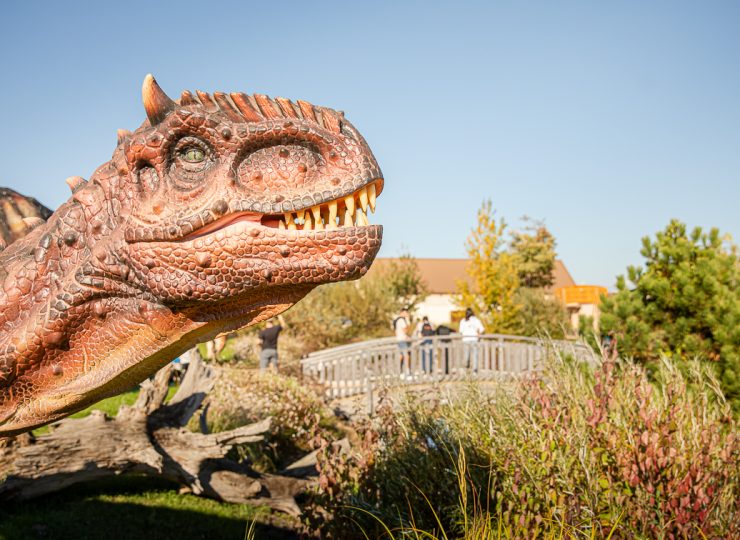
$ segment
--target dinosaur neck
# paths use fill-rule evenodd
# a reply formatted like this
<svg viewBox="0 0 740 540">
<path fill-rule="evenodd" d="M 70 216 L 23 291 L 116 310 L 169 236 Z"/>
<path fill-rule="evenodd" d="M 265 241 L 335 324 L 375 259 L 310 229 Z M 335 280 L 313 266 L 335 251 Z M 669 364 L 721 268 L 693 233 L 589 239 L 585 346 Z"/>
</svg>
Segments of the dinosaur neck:
<svg viewBox="0 0 740 540">
<path fill-rule="evenodd" d="M 0 254 L 0 331 L 0 388 L 44 362 L 51 362 L 68 349 L 73 332 L 89 309 L 94 309 L 94 299 L 103 297 L 102 280 L 96 266 L 90 263 L 95 243 L 101 240 L 106 229 L 110 229 L 101 218 L 93 223 L 82 205 L 72 199 L 61 207 L 47 223 L 38 226 L 26 236 L 12 244 Z"/>
</svg>

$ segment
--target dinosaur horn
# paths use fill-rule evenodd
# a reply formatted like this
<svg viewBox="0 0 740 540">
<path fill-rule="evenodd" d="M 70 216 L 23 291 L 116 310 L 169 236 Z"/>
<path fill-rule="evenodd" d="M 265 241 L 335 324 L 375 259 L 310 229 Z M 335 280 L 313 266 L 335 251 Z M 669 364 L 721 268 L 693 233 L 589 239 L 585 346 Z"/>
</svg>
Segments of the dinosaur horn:
<svg viewBox="0 0 740 540">
<path fill-rule="evenodd" d="M 71 190 L 73 194 L 87 183 L 85 179 L 79 176 L 70 176 L 65 181 Z"/>
<path fill-rule="evenodd" d="M 164 92 L 157 83 L 152 75 L 148 74 L 144 80 L 142 88 L 142 97 L 144 106 L 151 125 L 155 125 L 159 123 L 174 109 L 176 105 Z"/>
<path fill-rule="evenodd" d="M 120 144 L 126 140 L 132 134 L 131 131 L 124 129 L 118 129 L 117 132 L 117 144 Z"/>
</svg>

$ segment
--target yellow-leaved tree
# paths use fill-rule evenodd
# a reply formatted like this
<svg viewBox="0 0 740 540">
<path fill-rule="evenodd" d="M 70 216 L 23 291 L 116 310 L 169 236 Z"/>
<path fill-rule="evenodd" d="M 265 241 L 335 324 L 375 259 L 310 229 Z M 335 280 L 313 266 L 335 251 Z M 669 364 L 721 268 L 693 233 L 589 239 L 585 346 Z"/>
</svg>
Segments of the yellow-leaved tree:
<svg viewBox="0 0 740 540">
<path fill-rule="evenodd" d="M 516 331 L 518 324 L 518 315 L 521 307 L 516 300 L 516 294 L 519 287 L 518 271 L 515 257 L 504 249 L 505 245 L 504 235 L 507 225 L 503 218 L 497 220 L 490 200 L 485 200 L 478 211 L 476 227 L 472 229 L 465 246 L 470 260 L 467 269 L 469 280 L 458 282 L 458 305 L 464 309 L 468 307 L 472 308 L 489 333 L 510 333 Z"/>
</svg>

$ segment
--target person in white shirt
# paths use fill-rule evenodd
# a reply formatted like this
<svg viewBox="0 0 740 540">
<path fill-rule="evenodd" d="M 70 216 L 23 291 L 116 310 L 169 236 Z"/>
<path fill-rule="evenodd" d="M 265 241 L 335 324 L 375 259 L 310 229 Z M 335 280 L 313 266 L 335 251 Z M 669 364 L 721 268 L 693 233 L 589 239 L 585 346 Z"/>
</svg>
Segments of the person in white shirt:
<svg viewBox="0 0 740 540">
<path fill-rule="evenodd" d="M 463 348 L 465 355 L 467 367 L 471 368 L 471 358 L 473 372 L 477 373 L 478 369 L 478 345 L 479 337 L 485 330 L 480 320 L 474 314 L 472 308 L 467 308 L 464 319 L 460 321 L 459 331 L 462 335 Z"/>
<path fill-rule="evenodd" d="M 393 327 L 398 344 L 401 357 L 401 370 L 404 374 L 404 363 L 405 365 L 405 373 L 408 374 L 410 369 L 409 354 L 410 344 L 409 337 L 410 329 L 409 314 L 408 310 L 404 308 L 393 322 Z"/>
</svg>

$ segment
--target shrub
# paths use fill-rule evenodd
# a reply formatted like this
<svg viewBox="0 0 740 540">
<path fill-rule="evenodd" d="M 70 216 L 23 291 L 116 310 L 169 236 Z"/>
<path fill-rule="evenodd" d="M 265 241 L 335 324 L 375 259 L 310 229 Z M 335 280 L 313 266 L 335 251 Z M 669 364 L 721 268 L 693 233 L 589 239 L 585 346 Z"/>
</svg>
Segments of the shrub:
<svg viewBox="0 0 740 540">
<path fill-rule="evenodd" d="M 327 437 L 335 434 L 330 413 L 325 408 L 320 395 L 311 388 L 301 384 L 296 378 L 230 366 L 219 368 L 221 374 L 208 398 L 208 424 L 211 432 L 224 431 L 272 417 L 271 433 L 263 442 L 241 448 L 243 457 L 249 458 L 257 470 L 272 471 L 282 468 L 314 448 L 314 440 L 320 434 Z"/>
<path fill-rule="evenodd" d="M 553 358 L 540 375 L 499 384 L 489 394 L 475 386 L 449 403 L 426 404 L 413 401 L 394 413 L 387 409 L 361 430 L 361 443 L 344 455 L 326 444 L 319 460 L 321 483 L 308 520 L 327 536 L 346 537 L 347 523 L 357 522 L 370 536 L 386 534 L 385 526 L 401 535 L 420 530 L 436 536 L 461 535 L 468 537 L 534 537 L 545 535 L 605 537 L 613 532 L 620 538 L 738 537 L 740 533 L 739 472 L 740 447 L 735 420 L 711 373 L 697 362 L 684 374 L 666 359 L 657 366 L 658 383 L 650 383 L 643 367 L 629 363 L 605 363 L 594 371 L 560 358 Z M 333 515 L 333 520 L 318 520 L 317 515 Z"/>
<path fill-rule="evenodd" d="M 382 336 L 390 334 L 390 321 L 401 305 L 395 294 L 391 283 L 381 271 L 364 277 L 357 281 L 335 283 L 321 286 L 311 292 L 296 306 L 285 312 L 286 333 L 292 335 L 303 344 L 305 353 L 358 340 Z"/>
<path fill-rule="evenodd" d="M 673 219 L 662 232 L 657 233 L 655 239 L 644 237 L 641 253 L 645 259 L 644 266 L 628 267 L 627 277 L 618 276 L 616 294 L 603 299 L 600 326 L 602 335 L 612 331 L 617 335 L 620 354 L 650 365 L 666 355 L 682 360 L 698 358 L 711 361 L 726 395 L 740 414 L 740 276 L 740 261 L 736 245 L 716 229 L 705 232 L 698 227 L 689 232 L 683 223 Z"/>
</svg>

